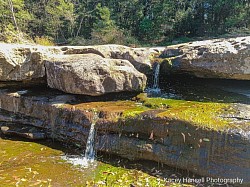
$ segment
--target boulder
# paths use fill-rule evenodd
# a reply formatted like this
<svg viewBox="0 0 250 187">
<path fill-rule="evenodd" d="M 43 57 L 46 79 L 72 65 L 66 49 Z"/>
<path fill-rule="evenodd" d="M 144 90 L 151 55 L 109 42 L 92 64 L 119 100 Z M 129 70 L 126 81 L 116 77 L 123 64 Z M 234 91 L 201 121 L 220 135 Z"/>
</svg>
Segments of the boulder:
<svg viewBox="0 0 250 187">
<path fill-rule="evenodd" d="M 1 43 L 0 46 L 0 81 L 31 81 L 39 79 L 45 79 L 45 72 L 44 61 L 45 57 L 51 54 L 56 53 L 60 53 L 59 49 L 34 45 L 27 45 L 9 44 L 5 44 Z"/>
<path fill-rule="evenodd" d="M 66 46 L 61 48 L 65 55 L 66 54 L 86 54 L 91 53 L 99 55 L 105 58 L 118 59 L 122 59 L 127 60 L 139 71 L 145 74 L 149 74 L 152 65 L 151 64 L 151 58 L 150 60 L 151 55 L 159 52 L 164 50 L 164 47 L 152 48 L 133 48 L 125 46 L 119 45 L 109 44 L 111 45 L 106 45 L 86 46 Z"/>
<path fill-rule="evenodd" d="M 162 71 L 169 71 L 170 66 L 173 73 L 187 73 L 198 77 L 207 78 L 222 78 L 229 79 L 250 80 L 250 36 L 248 37 L 241 37 L 226 39 L 220 39 L 201 41 L 176 45 L 167 47 L 162 53 L 161 57 L 166 59 L 162 65 Z"/>
<path fill-rule="evenodd" d="M 45 64 L 47 76 L 47 82 L 49 87 L 57 89 L 63 91 L 67 93 L 88 95 L 95 96 L 113 92 L 132 91 L 141 91 L 145 88 L 147 79 L 145 75 L 136 70 L 132 64 L 128 60 L 114 59 L 104 58 L 100 55 L 91 53 L 89 54 L 63 55 L 59 55 L 55 56 L 49 60 L 46 60 Z"/>
</svg>

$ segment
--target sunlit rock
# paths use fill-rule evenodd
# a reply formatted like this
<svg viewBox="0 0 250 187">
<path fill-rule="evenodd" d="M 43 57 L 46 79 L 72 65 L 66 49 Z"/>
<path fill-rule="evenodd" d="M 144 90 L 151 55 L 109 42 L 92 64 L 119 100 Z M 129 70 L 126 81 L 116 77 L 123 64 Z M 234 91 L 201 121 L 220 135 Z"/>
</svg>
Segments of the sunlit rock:
<svg viewBox="0 0 250 187">
<path fill-rule="evenodd" d="M 127 91 L 141 91 L 145 88 L 147 79 L 145 75 L 136 70 L 132 64 L 127 60 L 115 59 L 107 59 L 95 54 L 86 54 L 82 55 L 67 55 L 55 56 L 49 60 L 47 60 L 45 64 L 46 68 L 48 85 L 52 88 L 58 89 L 67 93 L 90 95 L 94 96 L 101 95 L 107 93 Z"/>
<path fill-rule="evenodd" d="M 246 80 L 250 80 L 250 37 L 238 37 L 236 38 L 211 40 L 199 41 L 188 43 L 181 44 L 167 47 L 166 48 L 161 55 L 161 57 L 166 59 L 163 64 L 163 71 L 169 71 L 170 68 L 174 73 L 187 73 L 198 77 L 207 78 L 220 78 L 231 79 Z"/>
</svg>

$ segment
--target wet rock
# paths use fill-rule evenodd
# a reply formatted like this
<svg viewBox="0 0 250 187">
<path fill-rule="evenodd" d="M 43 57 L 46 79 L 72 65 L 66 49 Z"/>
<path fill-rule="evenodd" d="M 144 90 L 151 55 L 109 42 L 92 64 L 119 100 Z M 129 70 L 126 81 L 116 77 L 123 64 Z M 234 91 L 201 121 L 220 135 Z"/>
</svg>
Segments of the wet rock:
<svg viewBox="0 0 250 187">
<path fill-rule="evenodd" d="M 108 93 L 116 92 L 131 91 L 141 91 L 145 88 L 147 79 L 145 75 L 136 70 L 130 62 L 126 60 L 114 59 L 110 59 L 104 58 L 99 55 L 90 54 L 71 55 L 55 56 L 49 60 L 47 60 L 45 64 L 47 76 L 48 85 L 52 88 L 58 89 L 67 93 L 79 94 L 96 96 Z"/>
<path fill-rule="evenodd" d="M 11 136 L 18 136 L 33 140 L 37 140 L 46 139 L 46 133 L 33 126 L 28 126 L 13 124 L 6 124 L 2 126 L 1 125 L 1 130 L 3 134 Z"/>
<path fill-rule="evenodd" d="M 224 134 L 213 132 L 206 133 L 199 131 L 191 133 L 195 136 L 191 138 L 187 142 L 183 142 L 183 136 L 179 133 L 170 135 L 164 143 L 160 143 L 134 138 L 112 134 L 100 136 L 97 143 L 97 149 L 102 151 L 120 155 L 121 156 L 132 159 L 141 159 L 152 160 L 157 162 L 161 162 L 173 167 L 180 168 L 191 171 L 200 175 L 213 177 L 216 178 L 237 178 L 243 179 L 243 183 L 247 186 L 250 182 L 249 176 L 249 162 L 245 162 L 243 161 L 249 159 L 249 142 L 245 142 L 239 139 L 236 141 L 234 136 L 227 136 Z M 198 143 L 200 139 L 194 140 L 197 138 L 204 135 L 209 137 L 211 141 L 209 142 L 200 142 L 198 146 L 191 144 L 191 140 Z"/>
<path fill-rule="evenodd" d="M 226 39 L 221 39 L 201 41 L 194 42 L 171 46 L 167 47 L 162 53 L 160 57 L 169 59 L 162 64 L 162 71 L 166 71 L 169 72 L 169 65 L 171 65 L 173 73 L 187 73 L 198 77 L 207 78 L 220 78 L 231 79 L 246 80 L 250 80 L 250 36 L 246 37 L 241 37 Z"/>
</svg>

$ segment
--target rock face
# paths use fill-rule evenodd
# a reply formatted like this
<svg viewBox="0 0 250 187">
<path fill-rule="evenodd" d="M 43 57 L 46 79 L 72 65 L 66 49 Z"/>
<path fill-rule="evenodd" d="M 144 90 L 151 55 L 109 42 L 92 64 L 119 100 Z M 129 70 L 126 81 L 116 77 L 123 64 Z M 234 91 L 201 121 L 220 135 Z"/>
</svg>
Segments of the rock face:
<svg viewBox="0 0 250 187">
<path fill-rule="evenodd" d="M 173 67 L 172 68 L 173 72 L 182 73 L 186 73 L 191 74 L 198 77 L 207 78 L 222 78 L 229 79 L 250 80 L 250 37 L 237 37 L 239 38 L 223 39 L 201 41 L 183 44 L 172 46 L 167 47 L 160 56 L 167 59 L 163 65 L 163 71 L 169 71 L 169 66 Z"/>
<path fill-rule="evenodd" d="M 17 81 L 30 82 L 40 80 L 46 81 L 46 74 L 48 78 L 47 81 L 49 86 L 63 91 L 69 93 L 95 95 L 99 95 L 112 92 L 129 91 L 141 91 L 145 86 L 146 77 L 142 73 L 147 75 L 152 68 L 152 63 L 155 62 L 154 57 L 159 57 L 164 59 L 161 68 L 161 72 L 169 72 L 171 68 L 173 73 L 188 73 L 200 77 L 250 80 L 250 37 L 239 37 L 237 38 L 212 40 L 202 41 L 172 46 L 165 48 L 160 47 L 156 48 L 134 48 L 118 45 L 80 46 L 48 47 L 27 45 L 5 44 L 0 44 L 0 81 Z"/>
<path fill-rule="evenodd" d="M 110 59 L 104 58 L 99 55 L 93 54 L 80 54 L 76 55 L 63 55 L 52 58 L 46 61 L 45 64 L 47 76 L 47 82 L 50 87 L 63 91 L 67 93 L 90 95 L 94 96 L 101 95 L 106 93 L 128 91 L 141 91 L 145 88 L 147 79 L 145 75 L 137 71 L 134 67 L 130 62 L 126 60 L 114 59 Z"/>
</svg>

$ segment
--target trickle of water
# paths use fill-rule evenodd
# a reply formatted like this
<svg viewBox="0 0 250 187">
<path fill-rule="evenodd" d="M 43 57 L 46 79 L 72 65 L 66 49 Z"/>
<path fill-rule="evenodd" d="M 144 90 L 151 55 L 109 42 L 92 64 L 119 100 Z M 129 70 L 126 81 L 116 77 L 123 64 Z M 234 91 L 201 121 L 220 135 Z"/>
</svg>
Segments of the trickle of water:
<svg viewBox="0 0 250 187">
<path fill-rule="evenodd" d="M 153 89 L 159 89 L 160 91 L 159 84 L 159 76 L 160 68 L 160 64 L 156 63 L 156 66 L 154 72 L 154 80 Z"/>
<path fill-rule="evenodd" d="M 94 146 L 95 140 L 94 142 L 95 138 L 95 122 L 92 122 L 89 133 L 86 146 L 85 154 L 85 158 L 89 161 L 91 162 L 94 161 L 95 153 Z"/>
<path fill-rule="evenodd" d="M 152 88 L 148 88 L 146 91 L 147 93 L 154 94 L 160 94 L 161 92 L 161 90 L 159 86 L 159 77 L 160 69 L 160 65 L 159 63 L 155 63 L 155 65 L 153 77 L 153 84 Z"/>
</svg>

